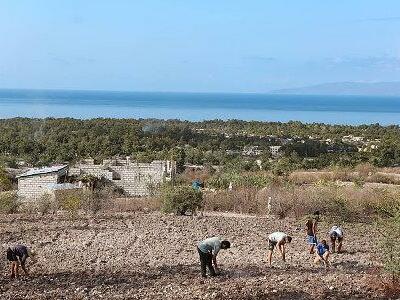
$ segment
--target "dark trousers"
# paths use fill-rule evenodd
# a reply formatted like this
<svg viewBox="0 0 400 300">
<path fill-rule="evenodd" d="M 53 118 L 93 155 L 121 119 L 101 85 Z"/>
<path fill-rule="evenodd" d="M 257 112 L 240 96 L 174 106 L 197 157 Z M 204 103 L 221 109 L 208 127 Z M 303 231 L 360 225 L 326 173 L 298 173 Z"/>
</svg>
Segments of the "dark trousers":
<svg viewBox="0 0 400 300">
<path fill-rule="evenodd" d="M 214 268 L 212 264 L 212 254 L 210 253 L 206 253 L 202 252 L 198 247 L 197 249 L 199 254 L 201 266 L 201 273 L 203 277 L 206 277 L 206 270 L 207 266 L 209 270 L 211 276 L 215 276 L 216 274 Z"/>
</svg>

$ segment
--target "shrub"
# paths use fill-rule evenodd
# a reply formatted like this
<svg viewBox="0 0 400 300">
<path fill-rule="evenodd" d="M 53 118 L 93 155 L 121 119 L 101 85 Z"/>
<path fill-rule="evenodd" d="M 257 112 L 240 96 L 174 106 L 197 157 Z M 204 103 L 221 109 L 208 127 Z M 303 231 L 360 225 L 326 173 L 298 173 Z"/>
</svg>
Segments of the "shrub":
<svg viewBox="0 0 400 300">
<path fill-rule="evenodd" d="M 7 175 L 7 174 L 4 170 L 4 169 L 0 167 L 0 192 L 5 191 L 11 190 L 12 189 L 12 185 L 11 181 Z"/>
<path fill-rule="evenodd" d="M 59 191 L 56 195 L 56 200 L 58 204 L 58 207 L 62 209 L 63 210 L 67 211 L 72 215 L 76 214 L 79 209 L 83 206 L 85 199 L 85 194 L 81 191 Z"/>
<path fill-rule="evenodd" d="M 201 191 L 195 191 L 193 188 L 184 186 L 177 186 L 175 187 L 164 187 L 161 194 L 162 200 L 162 211 L 166 213 L 174 213 L 178 215 L 185 215 L 189 211 L 193 213 L 199 208 L 201 208 L 203 203 L 203 196 Z"/>
<path fill-rule="evenodd" d="M 46 193 L 42 195 L 40 196 L 42 197 L 32 200 L 30 200 L 22 201 L 19 206 L 18 211 L 19 211 L 23 213 L 35 214 L 37 213 L 46 214 L 51 212 L 55 212 L 57 209 L 57 204 L 55 200 L 51 194 L 50 193 Z"/>
<path fill-rule="evenodd" d="M 357 165 L 355 168 L 355 170 L 358 174 L 360 176 L 363 178 L 367 178 L 367 177 L 372 175 L 376 173 L 376 167 L 369 163 L 364 163 Z"/>
<path fill-rule="evenodd" d="M 400 179 L 398 175 L 399 174 L 393 174 L 387 173 L 377 172 L 368 177 L 366 181 L 371 182 L 383 183 L 390 184 L 400 184 Z"/>
<path fill-rule="evenodd" d="M 110 186 L 106 186 L 102 188 L 97 190 L 92 191 L 88 190 L 83 190 L 81 193 L 83 199 L 82 208 L 93 213 L 96 213 L 107 206 L 111 199 L 115 198 L 117 195 L 121 195 L 122 194 L 116 191 L 115 191 L 114 187 Z"/>
<path fill-rule="evenodd" d="M 400 246 L 399 242 L 400 238 L 400 210 L 395 207 L 392 213 L 394 216 L 382 222 L 379 232 L 381 233 L 382 256 L 384 264 L 384 269 L 391 275 L 392 279 L 392 284 L 397 286 L 400 276 Z"/>
<path fill-rule="evenodd" d="M 398 212 L 400 212 L 400 196 L 399 192 L 395 190 L 385 189 L 375 189 L 375 191 L 379 197 L 376 197 L 374 202 L 369 204 L 373 211 L 379 215 L 379 216 L 387 218 L 391 218 L 395 217 Z"/>
<path fill-rule="evenodd" d="M 206 182 L 206 186 L 218 189 L 227 189 L 231 182 L 234 188 L 242 188 L 246 187 L 251 188 L 255 187 L 256 188 L 262 188 L 272 182 L 273 178 L 270 174 L 263 172 L 251 172 L 247 173 L 222 173 L 216 174 L 210 178 Z"/>
<path fill-rule="evenodd" d="M 44 214 L 48 213 L 57 209 L 55 201 L 52 197 L 51 194 L 45 193 L 47 194 L 42 195 L 40 199 L 38 200 L 37 201 L 37 209 L 40 213 Z"/>
<path fill-rule="evenodd" d="M 0 192 L 0 212 L 8 214 L 9 213 L 13 213 L 17 212 L 18 208 L 18 200 L 17 195 L 15 191 L 9 191 L 7 192 Z"/>
<path fill-rule="evenodd" d="M 219 211 L 232 211 L 240 213 L 254 213 L 259 214 L 266 213 L 266 207 L 267 203 L 265 199 L 261 196 L 259 196 L 259 189 L 255 188 L 238 188 L 233 191 L 221 190 L 214 192 L 208 192 L 204 193 L 204 207 L 206 210 Z"/>
</svg>

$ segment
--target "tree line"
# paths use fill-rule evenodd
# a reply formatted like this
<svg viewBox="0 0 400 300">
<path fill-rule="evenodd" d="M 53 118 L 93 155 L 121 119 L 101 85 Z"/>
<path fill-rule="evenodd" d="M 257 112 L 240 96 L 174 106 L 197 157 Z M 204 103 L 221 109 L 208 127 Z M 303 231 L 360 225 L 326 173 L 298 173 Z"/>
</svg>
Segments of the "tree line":
<svg viewBox="0 0 400 300">
<path fill-rule="evenodd" d="M 181 168 L 185 163 L 196 164 L 223 165 L 228 167 L 249 170 L 259 168 L 253 161 L 262 160 L 262 168 L 274 168 L 269 149 L 270 145 L 282 145 L 282 156 L 280 160 L 281 167 L 312 168 L 321 168 L 331 165 L 349 166 L 364 162 L 368 162 L 377 166 L 391 166 L 400 164 L 400 129 L 398 125 L 382 126 L 378 124 L 355 126 L 318 124 L 306 124 L 299 122 L 267 122 L 231 120 L 227 121 L 217 120 L 194 122 L 174 120 L 138 119 L 101 119 L 82 120 L 67 118 L 49 118 L 41 119 L 16 118 L 0 120 L 0 157 L 3 165 L 15 167 L 18 161 L 22 160 L 34 166 L 46 165 L 59 162 L 72 162 L 89 157 L 99 160 L 115 156 L 129 156 L 140 161 L 151 161 L 155 159 L 175 159 Z M 342 141 L 344 135 L 362 136 L 366 139 L 380 139 L 379 147 L 366 152 L 359 152 L 356 146 Z M 257 146 L 263 153 L 243 158 L 240 152 L 245 146 Z M 331 138 L 332 142 L 329 146 L 322 140 Z M 229 154 L 226 150 L 238 150 L 233 154 Z"/>
</svg>

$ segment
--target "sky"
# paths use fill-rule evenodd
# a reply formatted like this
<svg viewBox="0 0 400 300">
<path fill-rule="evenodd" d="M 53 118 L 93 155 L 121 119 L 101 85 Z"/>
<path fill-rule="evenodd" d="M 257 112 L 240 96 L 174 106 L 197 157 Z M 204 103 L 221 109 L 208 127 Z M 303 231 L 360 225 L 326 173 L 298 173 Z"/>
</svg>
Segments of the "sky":
<svg viewBox="0 0 400 300">
<path fill-rule="evenodd" d="M 334 1 L 308 0 L 246 0 L 140 0 L 67 0 L 61 1 L 47 0 L 0 0 L 0 88 L 68 89 L 89 90 L 160 91 L 209 92 L 244 92 L 261 93 L 276 89 L 297 87 L 329 82 L 357 81 L 363 82 L 400 81 L 400 0 L 338 0 Z"/>
</svg>

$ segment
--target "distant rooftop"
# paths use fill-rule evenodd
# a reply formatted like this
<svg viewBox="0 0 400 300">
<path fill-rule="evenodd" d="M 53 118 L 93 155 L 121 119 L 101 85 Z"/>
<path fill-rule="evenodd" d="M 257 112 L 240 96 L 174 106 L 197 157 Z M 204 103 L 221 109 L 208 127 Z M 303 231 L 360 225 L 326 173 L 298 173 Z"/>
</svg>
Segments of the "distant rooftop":
<svg viewBox="0 0 400 300">
<path fill-rule="evenodd" d="M 35 168 L 31 169 L 28 171 L 17 176 L 16 176 L 17 178 L 24 177 L 39 175 L 43 174 L 54 173 L 59 171 L 63 169 L 68 167 L 68 165 L 62 165 L 60 166 L 56 166 L 40 168 Z"/>
</svg>

